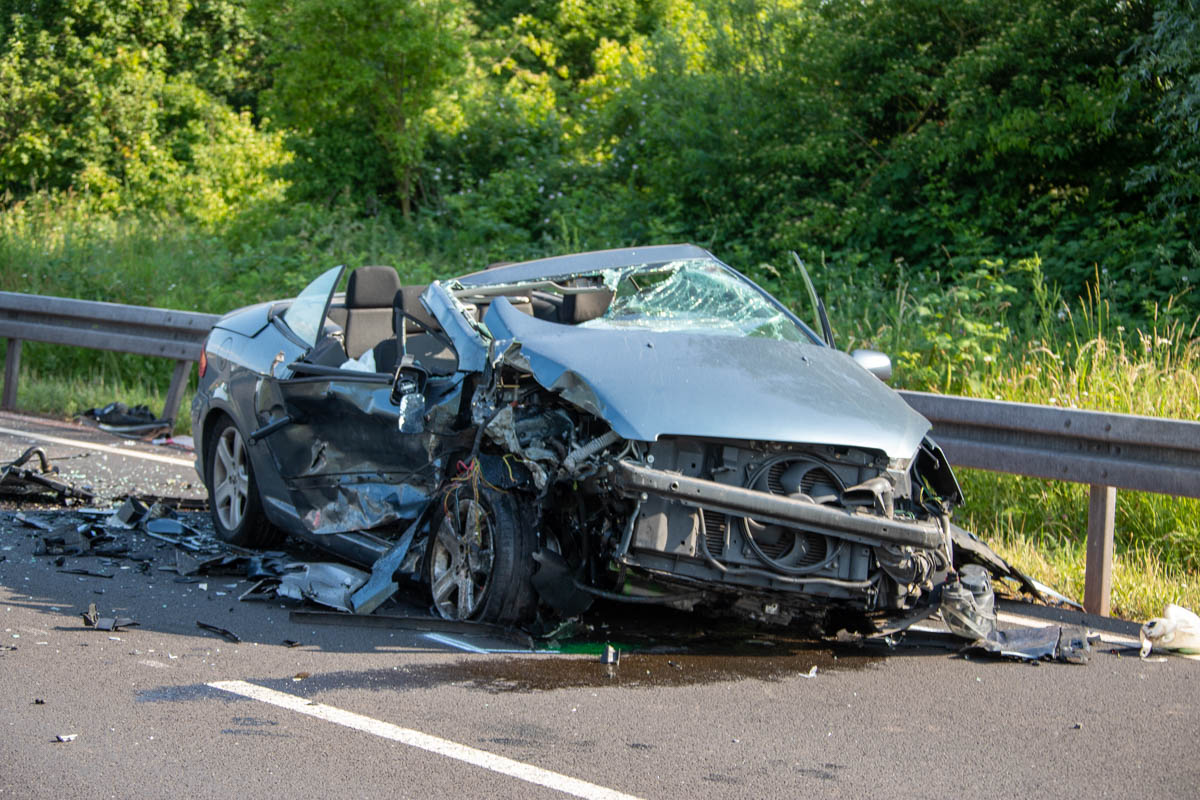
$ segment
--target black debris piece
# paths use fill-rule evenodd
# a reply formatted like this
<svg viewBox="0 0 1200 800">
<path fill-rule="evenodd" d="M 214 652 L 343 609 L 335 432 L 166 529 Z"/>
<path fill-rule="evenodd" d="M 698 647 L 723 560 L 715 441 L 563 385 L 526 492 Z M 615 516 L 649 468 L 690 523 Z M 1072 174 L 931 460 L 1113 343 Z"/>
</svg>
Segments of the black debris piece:
<svg viewBox="0 0 1200 800">
<path fill-rule="evenodd" d="M 13 461 L 0 467 L 0 495 L 26 498 L 35 497 L 46 499 L 52 498 L 61 503 L 69 503 L 77 501 L 89 502 L 94 498 L 91 492 L 55 478 L 59 470 L 51 465 L 44 451 L 37 447 L 30 447 Z M 24 466 L 36 457 L 39 469 L 29 469 Z"/>
<path fill-rule="evenodd" d="M 57 556 L 94 554 L 101 555 L 111 555 L 118 554 L 113 550 L 120 550 L 123 546 L 115 543 L 116 539 L 103 528 L 90 521 L 82 524 L 66 523 L 55 526 L 50 534 L 42 537 L 40 542 L 35 548 L 34 555 L 53 555 Z M 97 548 L 96 545 L 111 545 L 111 548 Z"/>
<path fill-rule="evenodd" d="M 91 577 L 111 579 L 115 576 L 111 573 L 108 573 L 97 570 L 90 570 L 82 568 L 64 568 L 57 571 L 61 573 Z"/>
<path fill-rule="evenodd" d="M 282 644 L 289 648 L 293 648 L 297 647 L 302 646 L 302 642 L 294 640 L 286 639 L 282 640 Z"/>
<path fill-rule="evenodd" d="M 224 628 L 200 621 L 196 622 L 197 627 L 214 633 L 234 643 L 240 643 L 242 640 L 238 635 Z"/>
<path fill-rule="evenodd" d="M 266 601 L 274 599 L 277 595 L 276 590 L 279 584 L 279 578 L 266 578 L 255 583 L 239 596 L 239 601 Z"/>
<path fill-rule="evenodd" d="M 173 420 L 157 418 L 146 405 L 129 406 L 120 402 L 113 402 L 101 408 L 88 409 L 82 416 L 85 420 L 95 421 L 101 430 L 129 438 L 151 439 L 163 432 L 169 432 Z"/>
<path fill-rule="evenodd" d="M 32 704 L 35 705 L 45 705 L 45 700 L 41 698 L 35 698 Z"/>
<path fill-rule="evenodd" d="M 99 618 L 98 611 L 95 603 L 90 603 L 87 612 L 80 613 L 84 624 L 86 627 L 95 627 Z"/>
<path fill-rule="evenodd" d="M 116 521 L 126 528 L 134 527 L 144 519 L 149 511 L 149 507 L 140 500 L 131 496 L 126 498 L 121 506 L 113 516 Z"/>
<path fill-rule="evenodd" d="M 124 499 L 136 499 L 148 508 L 158 504 L 178 512 L 187 511 L 209 511 L 208 498 L 187 498 L 163 495 L 145 494 L 139 495 L 126 495 Z"/>
<path fill-rule="evenodd" d="M 49 532 L 53 529 L 50 524 L 36 517 L 28 517 L 22 512 L 18 512 L 15 516 L 16 521 L 27 527 Z"/>
<path fill-rule="evenodd" d="M 121 629 L 140 625 L 137 621 L 127 617 L 102 617 L 97 619 L 94 627 L 98 630 L 109 631 L 117 631 Z"/>
</svg>

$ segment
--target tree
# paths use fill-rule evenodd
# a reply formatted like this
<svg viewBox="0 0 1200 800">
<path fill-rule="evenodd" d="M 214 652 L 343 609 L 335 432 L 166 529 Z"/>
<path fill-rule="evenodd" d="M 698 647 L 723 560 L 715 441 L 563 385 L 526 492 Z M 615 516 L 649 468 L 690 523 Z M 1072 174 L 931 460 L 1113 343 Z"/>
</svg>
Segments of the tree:
<svg viewBox="0 0 1200 800">
<path fill-rule="evenodd" d="M 468 34 L 466 15 L 454 0 L 262 0 L 256 12 L 270 18 L 274 29 L 272 56 L 274 85 L 268 94 L 267 109 L 274 121 L 293 128 L 309 151 L 331 155 L 329 147 L 313 147 L 313 142 L 342 138 L 353 151 L 355 141 L 366 131 L 371 144 L 383 152 L 392 171 L 404 216 L 410 215 L 417 167 L 420 163 L 428 129 L 422 118 L 461 69 L 465 56 L 465 41 Z M 371 176 L 356 176 L 334 164 L 320 164 L 315 167 L 350 184 Z"/>
<path fill-rule="evenodd" d="M 227 103 L 252 106 L 260 79 L 246 64 L 257 48 L 257 37 L 248 25 L 239 0 L 212 0 L 199 9 L 179 0 L 43 0 L 37 3 L 0 0 L 0 191 L 18 199 L 38 190 L 75 190 L 109 207 L 195 206 L 197 179 L 217 205 L 224 209 L 267 179 L 259 173 L 282 157 L 278 142 L 259 136 L 247 114 L 237 114 Z"/>
</svg>

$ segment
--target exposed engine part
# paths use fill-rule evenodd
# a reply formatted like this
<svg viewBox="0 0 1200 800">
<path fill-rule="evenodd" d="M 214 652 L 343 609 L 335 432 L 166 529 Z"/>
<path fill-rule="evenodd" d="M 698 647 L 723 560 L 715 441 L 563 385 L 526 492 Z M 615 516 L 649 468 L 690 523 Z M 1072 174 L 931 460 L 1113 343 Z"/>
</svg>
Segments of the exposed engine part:
<svg viewBox="0 0 1200 800">
<path fill-rule="evenodd" d="M 934 554 L 938 551 L 917 550 L 910 547 L 901 547 L 893 545 L 885 545 L 874 549 L 874 554 L 881 568 L 901 586 L 926 585 L 934 573 L 940 569 L 935 560 Z M 941 565 L 943 571 L 946 565 Z"/>
<path fill-rule="evenodd" d="M 892 483 L 887 477 L 880 475 L 846 489 L 843 494 L 846 502 L 852 502 L 859 496 L 864 496 L 873 499 L 875 511 L 890 519 L 894 517 L 894 487 Z"/>
<path fill-rule="evenodd" d="M 578 474 L 580 464 L 621 439 L 620 435 L 614 431 L 610 431 L 576 448 L 569 453 L 563 461 L 563 468 L 571 475 Z"/>
</svg>

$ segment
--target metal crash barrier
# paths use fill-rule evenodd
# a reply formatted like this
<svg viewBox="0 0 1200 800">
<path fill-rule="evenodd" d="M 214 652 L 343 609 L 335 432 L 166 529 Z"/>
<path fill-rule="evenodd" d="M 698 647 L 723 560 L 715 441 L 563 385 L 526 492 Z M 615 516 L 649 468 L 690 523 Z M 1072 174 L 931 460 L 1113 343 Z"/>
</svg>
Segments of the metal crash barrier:
<svg viewBox="0 0 1200 800">
<path fill-rule="evenodd" d="M 176 364 L 161 417 L 174 420 L 189 378 L 192 363 L 199 359 L 202 342 L 220 315 L 0 291 L 0 336 L 7 339 L 3 389 L 0 406 L 7 409 L 15 408 L 22 341 L 33 341 L 173 359 Z"/>
<path fill-rule="evenodd" d="M 1118 488 L 1200 499 L 1200 423 L 1196 422 L 904 391 L 904 399 L 934 425 L 932 435 L 954 466 L 1086 484 L 1090 485 L 1084 606 L 1088 612 L 1108 615 L 1110 606 L 1116 492 Z"/>
<path fill-rule="evenodd" d="M 933 435 L 953 465 L 1017 475 L 1089 484 L 1090 492 L 1084 607 L 1091 613 L 1109 614 L 1116 493 L 1117 488 L 1200 498 L 1200 423 L 1195 422 L 903 391 L 904 400 L 933 423 Z M 174 419 L 193 363 L 199 358 L 202 342 L 219 315 L 0 291 L 0 336 L 8 339 L 1 406 L 15 407 L 21 341 L 29 340 L 175 359 L 176 364 L 162 417 Z"/>
</svg>

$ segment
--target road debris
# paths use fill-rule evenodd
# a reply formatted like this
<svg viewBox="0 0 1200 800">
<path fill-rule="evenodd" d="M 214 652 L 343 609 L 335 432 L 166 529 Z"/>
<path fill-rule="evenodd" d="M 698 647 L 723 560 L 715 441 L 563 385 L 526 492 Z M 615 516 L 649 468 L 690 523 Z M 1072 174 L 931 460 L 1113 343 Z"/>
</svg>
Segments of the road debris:
<svg viewBox="0 0 1200 800">
<path fill-rule="evenodd" d="M 233 643 L 240 643 L 242 640 L 238 635 L 224 628 L 197 620 L 196 623 L 197 627 L 216 634 Z"/>
<path fill-rule="evenodd" d="M 55 741 L 59 743 L 67 743 L 75 741 L 79 734 L 60 734 L 56 736 Z"/>
<path fill-rule="evenodd" d="M 989 573 L 981 565 L 969 564 L 960 569 L 959 580 L 948 583 L 943 587 L 939 613 L 951 633 L 970 642 L 963 651 L 980 653 L 1029 662 L 1046 660 L 1080 664 L 1088 662 L 1092 650 L 1086 628 L 1073 625 L 1050 625 L 1039 628 L 1000 629 L 997 622 L 994 594 Z"/>
<path fill-rule="evenodd" d="M 13 461 L 0 467 L 0 495 L 25 498 L 29 499 L 34 498 L 44 500 L 52 498 L 60 503 L 67 504 L 78 502 L 88 503 L 94 499 L 94 495 L 86 489 L 64 482 L 53 476 L 58 475 L 58 469 L 53 467 L 42 448 L 34 446 L 28 448 Z M 23 466 L 36 457 L 40 470 L 29 469 Z"/>
<path fill-rule="evenodd" d="M 1140 632 L 1141 647 L 1140 652 L 1141 658 L 1146 659 L 1152 651 L 1167 652 L 1174 652 L 1187 655 L 1200 655 L 1200 617 L 1188 609 L 1174 604 L 1168 604 L 1165 608 L 1163 616 L 1151 619 L 1142 626 Z"/>
<path fill-rule="evenodd" d="M 173 420 L 157 418 L 147 406 L 141 405 L 130 407 L 118 400 L 100 408 L 87 409 L 80 417 L 83 421 L 95 422 L 100 429 L 118 436 L 140 439 L 152 439 L 163 433 L 169 433 Z"/>
<path fill-rule="evenodd" d="M 300 600 L 309 600 L 344 611 L 352 611 L 351 596 L 367 582 L 370 576 L 361 570 L 338 563 L 327 562 L 307 563 L 297 562 L 286 566 L 276 591 L 279 596 Z"/>
<path fill-rule="evenodd" d="M 90 570 L 82 568 L 68 568 L 56 570 L 60 573 L 99 578 L 111 579 L 115 576 L 111 573 L 108 573 L 97 570 Z"/>
<path fill-rule="evenodd" d="M 52 531 L 52 526 L 42 520 L 32 517 L 28 517 L 22 512 L 17 512 L 15 519 L 24 526 L 44 531 Z"/>
</svg>

